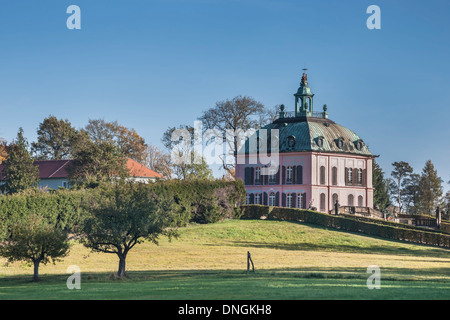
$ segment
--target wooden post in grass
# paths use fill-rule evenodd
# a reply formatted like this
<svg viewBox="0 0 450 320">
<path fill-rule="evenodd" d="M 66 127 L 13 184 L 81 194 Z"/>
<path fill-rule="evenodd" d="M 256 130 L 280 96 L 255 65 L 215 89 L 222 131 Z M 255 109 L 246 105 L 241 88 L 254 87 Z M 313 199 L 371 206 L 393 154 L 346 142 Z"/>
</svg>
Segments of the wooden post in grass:
<svg viewBox="0 0 450 320">
<path fill-rule="evenodd" d="M 250 252 L 248 250 L 247 259 L 247 274 L 249 273 L 250 267 L 250 262 L 252 266 L 252 268 L 253 274 L 255 271 L 253 261 L 252 261 Z"/>
</svg>

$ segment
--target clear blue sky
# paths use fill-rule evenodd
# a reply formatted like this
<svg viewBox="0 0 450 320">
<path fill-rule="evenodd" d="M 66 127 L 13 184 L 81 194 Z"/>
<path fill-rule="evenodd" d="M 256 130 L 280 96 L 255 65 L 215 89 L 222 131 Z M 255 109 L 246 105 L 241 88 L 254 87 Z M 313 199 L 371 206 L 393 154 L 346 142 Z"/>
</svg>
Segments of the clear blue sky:
<svg viewBox="0 0 450 320">
<path fill-rule="evenodd" d="M 427 160 L 431 158 L 443 180 L 450 181 L 450 43 L 450 2 L 446 0 L 415 1 L 405 0 L 385 1 L 377 0 L 317 1 L 271 0 L 130 0 L 126 1 L 86 0 L 26 0 L 0 2 L 0 135 L 9 140 L 14 138 L 19 127 L 23 127 L 29 140 L 34 141 L 39 123 L 50 114 L 70 120 L 75 127 L 83 127 L 90 118 L 102 118 L 135 128 L 148 142 L 160 146 L 161 135 L 170 125 L 191 124 L 205 110 L 219 101 L 241 94 L 251 96 L 268 106 L 284 103 L 288 110 L 293 110 L 293 94 L 298 87 L 302 68 L 307 65 L 310 88 L 315 94 L 316 109 L 326 103 L 331 119 L 353 130 L 366 141 L 385 171 L 390 174 L 393 161 L 408 161 L 419 173 Z M 66 29 L 67 7 L 73 3 L 81 8 L 81 30 Z M 381 30 L 368 30 L 366 8 L 373 3 L 381 8 Z"/>
</svg>

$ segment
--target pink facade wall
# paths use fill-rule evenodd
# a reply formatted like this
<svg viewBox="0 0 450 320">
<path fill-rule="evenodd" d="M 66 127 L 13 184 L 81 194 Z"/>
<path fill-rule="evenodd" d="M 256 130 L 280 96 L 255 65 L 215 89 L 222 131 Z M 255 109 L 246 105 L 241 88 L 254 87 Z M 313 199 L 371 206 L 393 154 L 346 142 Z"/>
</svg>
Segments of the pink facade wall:
<svg viewBox="0 0 450 320">
<path fill-rule="evenodd" d="M 373 207 L 372 168 L 372 158 L 363 156 L 339 154 L 331 154 L 312 152 L 302 152 L 298 153 L 288 153 L 280 154 L 279 160 L 280 166 L 280 176 L 279 183 L 275 184 L 261 185 L 246 185 L 247 194 L 265 193 L 278 193 L 278 202 L 281 207 L 282 203 L 282 194 L 296 193 L 296 195 L 303 194 L 307 195 L 304 199 L 307 208 L 311 206 L 322 212 L 328 212 L 333 209 L 333 195 L 337 196 L 340 205 L 345 206 L 349 205 L 349 195 L 353 196 L 353 205 L 357 207 L 360 203 L 364 207 Z M 298 166 L 303 165 L 303 178 L 302 184 L 282 184 L 282 166 Z M 362 169 L 365 177 L 363 186 L 355 185 L 350 186 L 345 184 L 345 168 Z M 245 181 L 245 167 L 261 167 L 257 164 L 238 164 L 236 167 L 236 177 Z M 332 185 L 332 168 L 337 167 L 337 185 Z M 325 183 L 321 185 L 320 176 L 320 167 L 325 167 Z M 293 202 L 293 207 L 296 207 L 297 202 L 295 198 Z M 324 201 L 325 206 L 321 206 L 321 196 Z"/>
</svg>

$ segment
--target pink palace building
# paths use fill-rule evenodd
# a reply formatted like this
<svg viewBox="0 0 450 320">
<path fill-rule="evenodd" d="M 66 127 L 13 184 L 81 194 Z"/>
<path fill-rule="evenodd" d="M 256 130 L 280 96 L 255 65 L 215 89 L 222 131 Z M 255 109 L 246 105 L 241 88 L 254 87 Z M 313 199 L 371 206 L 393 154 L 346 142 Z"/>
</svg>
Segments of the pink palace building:
<svg viewBox="0 0 450 320">
<path fill-rule="evenodd" d="M 244 181 L 247 193 L 247 203 L 298 208 L 314 208 L 321 212 L 333 212 L 336 200 L 340 206 L 363 207 L 373 208 L 372 165 L 374 156 L 360 137 L 351 130 L 336 123 L 328 118 L 327 105 L 323 105 L 323 112 L 313 112 L 313 105 L 314 96 L 309 88 L 306 74 L 304 73 L 298 90 L 295 94 L 295 112 L 285 112 L 282 104 L 278 119 L 261 129 L 267 129 L 267 138 L 259 130 L 255 133 L 256 139 L 248 138 L 238 153 L 239 160 L 236 165 L 236 177 Z M 279 156 L 277 169 L 265 170 L 271 164 L 262 165 L 260 160 L 260 146 L 267 142 L 267 155 L 271 156 L 271 144 L 278 143 Z M 278 139 L 272 139 L 273 129 L 278 129 Z M 252 147 L 249 141 L 255 141 L 256 148 Z"/>
</svg>

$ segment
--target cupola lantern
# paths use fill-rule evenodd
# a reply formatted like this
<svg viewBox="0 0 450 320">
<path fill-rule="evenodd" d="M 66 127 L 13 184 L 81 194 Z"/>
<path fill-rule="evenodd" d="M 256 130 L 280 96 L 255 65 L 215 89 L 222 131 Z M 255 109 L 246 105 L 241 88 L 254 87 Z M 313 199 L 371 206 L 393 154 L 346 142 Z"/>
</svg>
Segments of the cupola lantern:
<svg viewBox="0 0 450 320">
<path fill-rule="evenodd" d="M 313 100 L 314 94 L 312 94 L 308 84 L 307 78 L 307 74 L 304 72 L 301 79 L 300 86 L 296 94 L 294 94 L 295 98 L 295 117 L 309 117 L 313 115 Z M 302 69 L 305 71 L 308 69 Z"/>
</svg>

